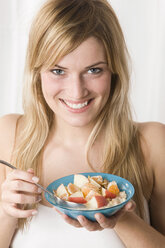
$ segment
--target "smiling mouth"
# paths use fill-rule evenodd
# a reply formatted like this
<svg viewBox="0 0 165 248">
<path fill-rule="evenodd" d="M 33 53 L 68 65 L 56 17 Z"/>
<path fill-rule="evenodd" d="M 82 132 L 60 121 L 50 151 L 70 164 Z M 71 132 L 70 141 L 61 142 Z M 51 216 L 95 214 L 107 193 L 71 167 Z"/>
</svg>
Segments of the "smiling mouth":
<svg viewBox="0 0 165 248">
<path fill-rule="evenodd" d="M 66 101 L 67 100 L 60 99 L 60 101 L 61 101 L 67 106 L 71 108 L 76 110 L 77 109 L 82 109 L 89 105 L 89 103 L 94 99 L 91 99 L 87 101 L 85 101 L 81 103 L 77 103 L 77 104 Z"/>
</svg>

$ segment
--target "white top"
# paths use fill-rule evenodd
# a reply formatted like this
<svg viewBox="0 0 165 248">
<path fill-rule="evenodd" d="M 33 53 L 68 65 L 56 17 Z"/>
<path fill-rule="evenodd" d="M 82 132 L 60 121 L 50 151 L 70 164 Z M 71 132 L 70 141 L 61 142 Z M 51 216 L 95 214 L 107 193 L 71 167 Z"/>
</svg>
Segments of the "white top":
<svg viewBox="0 0 165 248">
<path fill-rule="evenodd" d="M 84 228 L 76 228 L 66 223 L 58 213 L 53 209 L 43 205 L 39 204 L 38 211 L 38 215 L 34 216 L 28 228 L 23 232 L 19 230 L 16 234 L 10 247 L 13 248 L 50 248 L 61 247 L 76 248 L 93 247 L 98 248 L 102 247 L 124 248 L 125 246 L 116 233 L 113 229 L 105 229 L 101 231 L 94 231 L 92 232 L 88 231 Z"/>
</svg>

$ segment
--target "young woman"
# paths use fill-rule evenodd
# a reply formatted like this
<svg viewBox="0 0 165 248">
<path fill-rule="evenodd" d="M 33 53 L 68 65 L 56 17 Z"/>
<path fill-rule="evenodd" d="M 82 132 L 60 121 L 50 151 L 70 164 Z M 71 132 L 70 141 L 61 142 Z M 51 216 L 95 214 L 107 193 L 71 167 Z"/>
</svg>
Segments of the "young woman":
<svg viewBox="0 0 165 248">
<path fill-rule="evenodd" d="M 25 83 L 23 104 L 24 108 L 24 115 L 8 115 L 1 118 L 0 123 L 0 159 L 10 162 L 18 169 L 13 171 L 1 164 L 0 169 L 1 196 L 0 211 L 0 243 L 0 247 L 24 248 L 29 247 L 80 247 L 142 247 L 146 248 L 165 247 L 165 217 L 164 213 L 165 203 L 165 125 L 158 123 L 136 123 L 132 120 L 129 102 L 129 77 L 127 49 L 121 29 L 115 14 L 111 7 L 106 0 L 53 0 L 45 3 L 37 15 L 33 23 L 30 34 L 25 71 Z M 117 214 L 109 219 L 100 214 L 96 215 L 96 222 L 92 222 L 81 216 L 74 220 L 65 215 L 58 212 L 42 197 L 42 193 L 34 183 L 39 181 L 45 188 L 51 181 L 70 174 L 93 171 L 111 173 L 121 176 L 129 180 L 135 187 L 134 202 L 130 202 Z M 136 201 L 136 209 L 133 205 Z"/>
</svg>

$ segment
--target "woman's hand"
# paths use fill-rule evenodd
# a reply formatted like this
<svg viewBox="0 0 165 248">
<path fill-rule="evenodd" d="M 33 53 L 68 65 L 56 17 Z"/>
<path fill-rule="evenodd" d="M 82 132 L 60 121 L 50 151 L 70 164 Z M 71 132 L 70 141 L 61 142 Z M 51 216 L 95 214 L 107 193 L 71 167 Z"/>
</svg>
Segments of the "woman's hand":
<svg viewBox="0 0 165 248">
<path fill-rule="evenodd" d="M 66 215 L 62 213 L 54 207 L 54 208 L 62 217 L 67 223 L 73 226 L 78 228 L 83 227 L 87 229 L 89 231 L 95 231 L 102 230 L 108 228 L 114 228 L 118 220 L 127 212 L 131 212 L 135 210 L 136 205 L 134 201 L 130 201 L 119 211 L 117 213 L 110 217 L 106 217 L 102 214 L 99 213 L 95 214 L 96 221 L 94 222 L 91 221 L 81 215 L 77 217 L 77 220 L 73 219 Z"/>
<path fill-rule="evenodd" d="M 32 169 L 28 169 L 28 171 L 27 172 L 20 170 L 14 170 L 10 173 L 8 175 L 6 179 L 3 183 L 1 189 L 1 204 L 3 211 L 7 216 L 15 218 L 26 218 L 36 214 L 38 212 L 34 209 L 26 210 L 23 209 L 24 204 L 31 204 L 39 202 L 41 199 L 41 190 L 35 185 L 35 181 L 37 183 L 39 179 L 38 178 L 34 176 L 34 173 Z"/>
</svg>

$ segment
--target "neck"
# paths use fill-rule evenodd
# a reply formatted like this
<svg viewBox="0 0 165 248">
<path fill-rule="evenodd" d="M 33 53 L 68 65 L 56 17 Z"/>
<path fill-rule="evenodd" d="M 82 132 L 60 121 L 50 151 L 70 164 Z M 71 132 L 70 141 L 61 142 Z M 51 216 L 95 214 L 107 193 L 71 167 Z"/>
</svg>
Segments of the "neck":
<svg viewBox="0 0 165 248">
<path fill-rule="evenodd" d="M 66 145 L 69 146 L 73 145 L 76 146 L 84 146 L 86 143 L 92 130 L 94 126 L 94 124 L 86 125 L 88 126 L 78 127 L 72 126 L 63 121 L 59 120 L 55 120 L 51 131 L 51 136 L 53 137 L 61 143 L 61 142 Z"/>
</svg>

